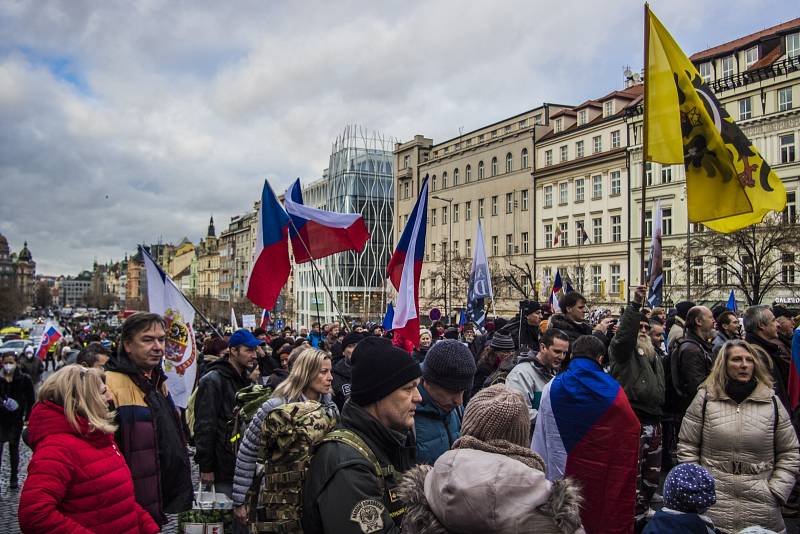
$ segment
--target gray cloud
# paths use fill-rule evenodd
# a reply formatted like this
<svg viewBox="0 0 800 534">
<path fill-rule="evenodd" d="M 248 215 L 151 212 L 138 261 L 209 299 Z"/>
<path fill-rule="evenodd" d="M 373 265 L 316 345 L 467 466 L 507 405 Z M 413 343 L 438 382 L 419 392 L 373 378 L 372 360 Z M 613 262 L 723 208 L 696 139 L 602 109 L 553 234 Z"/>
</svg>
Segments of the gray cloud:
<svg viewBox="0 0 800 534">
<path fill-rule="evenodd" d="M 0 230 L 17 250 L 26 238 L 42 273 L 73 273 L 91 266 L 92 260 L 119 259 L 139 241 L 199 239 L 212 212 L 219 225 L 253 205 L 265 177 L 280 191 L 295 177 L 313 181 L 327 165 L 331 142 L 349 122 L 405 140 L 418 133 L 442 140 L 533 107 L 543 102 L 578 103 L 621 86 L 623 65 L 641 68 L 642 7 L 639 2 L 616 0 L 592 3 L 573 0 L 558 2 L 323 2 L 283 3 L 252 0 L 236 2 L 146 0 L 141 2 L 68 0 L 57 2 L 3 2 L 0 7 Z M 747 1 L 654 1 L 654 9 L 689 54 L 793 17 L 792 3 Z"/>
</svg>

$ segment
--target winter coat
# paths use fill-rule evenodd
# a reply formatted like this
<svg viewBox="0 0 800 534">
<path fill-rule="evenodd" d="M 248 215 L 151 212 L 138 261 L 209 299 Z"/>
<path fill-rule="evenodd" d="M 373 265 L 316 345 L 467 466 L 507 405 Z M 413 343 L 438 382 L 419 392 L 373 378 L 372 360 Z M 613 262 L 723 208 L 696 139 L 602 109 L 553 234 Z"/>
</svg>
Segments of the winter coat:
<svg viewBox="0 0 800 534">
<path fill-rule="evenodd" d="M 411 355 L 421 366 L 424 361 L 428 351 L 431 347 L 418 347 L 412 351 Z"/>
<path fill-rule="evenodd" d="M 381 484 L 372 466 L 362 454 L 348 444 L 337 442 L 326 442 L 320 446 L 312 460 L 303 493 L 303 515 L 302 526 L 304 534 L 359 534 L 377 532 L 383 534 L 399 534 L 405 505 L 397 496 L 395 490 L 401 475 L 415 464 L 415 446 L 413 433 L 404 434 L 387 428 L 360 406 L 348 401 L 345 405 L 341 417 L 340 426 L 357 433 L 371 450 L 385 475 Z"/>
<path fill-rule="evenodd" d="M 18 365 L 21 369 L 24 372 L 29 376 L 34 384 L 41 382 L 41 376 L 44 371 L 44 363 L 38 357 L 34 356 L 29 358 L 24 354 L 18 358 Z"/>
<path fill-rule="evenodd" d="M 746 341 L 763 349 L 770 356 L 770 361 L 768 362 L 774 383 L 774 391 L 785 407 L 789 410 L 791 406 L 788 394 L 788 381 L 790 369 L 791 354 L 780 341 L 774 342 L 765 340 L 758 336 L 751 334 L 747 334 Z"/>
<path fill-rule="evenodd" d="M 198 384 L 195 403 L 195 414 L 194 433 L 196 450 L 195 461 L 198 465 L 201 473 L 214 473 L 215 482 L 232 483 L 236 459 L 229 435 L 228 424 L 232 417 L 233 410 L 236 404 L 236 395 L 239 390 L 251 384 L 246 372 L 238 374 L 226 357 L 209 364 L 208 371 Z"/>
<path fill-rule="evenodd" d="M 774 392 L 764 384 L 758 384 L 752 394 L 739 405 L 724 393 L 718 393 L 701 388 L 690 405 L 684 417 L 679 436 L 678 461 L 684 463 L 697 463 L 708 469 L 715 479 L 717 503 L 708 510 L 707 514 L 721 530 L 736 532 L 748 526 L 758 525 L 781 533 L 785 528 L 780 506 L 785 504 L 795 483 L 795 478 L 800 470 L 800 456 L 797 437 L 788 414 L 780 402 L 773 402 Z"/>
<path fill-rule="evenodd" d="M 37 404 L 33 410 L 28 429 L 28 441 L 33 449 L 33 455 L 28 467 L 28 475 L 21 494 L 18 513 L 20 528 L 23 533 L 125 534 L 156 533 L 160 530 L 150 515 L 136 502 L 131 474 L 113 439 L 111 434 L 89 430 L 88 422 L 83 418 L 78 418 L 80 432 L 70 425 L 61 406 L 47 401 Z"/>
<path fill-rule="evenodd" d="M 160 367 L 153 369 L 150 379 L 146 378 L 125 353 L 120 353 L 109 360 L 106 366 L 106 383 L 116 414 L 117 431 L 116 441 L 131 471 L 137 502 L 149 512 L 160 526 L 166 523 L 165 513 L 176 513 L 190 509 L 193 498 L 193 484 L 191 478 L 191 467 L 181 421 L 166 385 L 166 376 Z"/>
<path fill-rule="evenodd" d="M 667 353 L 671 352 L 674 343 L 679 339 L 684 336 L 685 330 L 685 321 L 681 318 L 676 315 L 674 318 L 674 323 L 669 329 L 667 336 Z"/>
<path fill-rule="evenodd" d="M 415 427 L 417 454 L 417 463 L 433 465 L 437 458 L 450 449 L 452 445 L 460 436 L 461 421 L 463 414 L 463 408 L 459 407 L 448 412 L 441 410 L 435 403 L 423 384 L 419 384 L 418 389 L 422 397 L 422 402 L 416 406 Z"/>
<path fill-rule="evenodd" d="M 538 414 L 542 393 L 546 385 L 556 374 L 554 370 L 549 370 L 534 356 L 530 356 L 521 359 L 508 375 L 505 383 L 507 387 L 521 393 L 528 408 L 530 418 L 532 425 L 532 429 Z"/>
<path fill-rule="evenodd" d="M 680 414 L 684 413 L 694 398 L 698 388 L 708 376 L 712 368 L 713 360 L 711 353 L 711 346 L 706 340 L 702 339 L 691 330 L 687 330 L 685 336 L 675 343 L 680 345 L 675 348 L 674 352 L 670 357 L 670 365 L 676 367 L 678 381 L 675 385 L 682 395 L 676 399 L 677 405 L 672 407 L 675 413 Z"/>
<path fill-rule="evenodd" d="M 719 534 L 720 531 L 714 527 L 713 521 L 708 517 L 694 513 L 688 513 L 672 510 L 668 508 L 661 508 L 648 522 L 642 534 L 673 534 L 677 533 L 688 534 Z"/>
<path fill-rule="evenodd" d="M 287 378 L 289 374 L 288 370 L 282 368 L 278 368 L 273 371 L 271 375 L 267 379 L 264 386 L 273 390 L 279 385 Z"/>
<path fill-rule="evenodd" d="M 513 339 L 516 349 L 526 354 L 531 349 L 538 351 L 539 343 L 539 328 L 535 326 L 529 325 L 526 320 L 520 328 L 520 319 L 518 315 L 517 317 L 502 328 L 501 332 L 508 335 Z"/>
<path fill-rule="evenodd" d="M 308 401 L 302 393 L 297 399 L 289 400 L 279 397 L 273 397 L 264 402 L 248 425 L 237 454 L 233 482 L 232 499 L 236 505 L 244 504 L 248 491 L 251 487 L 255 478 L 260 450 L 263 446 L 263 437 L 262 428 L 265 420 L 271 411 L 289 402 Z M 332 417 L 338 418 L 339 412 L 330 394 L 326 394 L 320 399 L 320 403 L 325 407 L 328 414 Z"/>
<path fill-rule="evenodd" d="M 722 346 L 728 341 L 735 338 L 729 337 L 725 332 L 720 330 L 716 330 L 714 339 L 712 341 L 712 360 L 715 360 Z"/>
<path fill-rule="evenodd" d="M 341 411 L 345 402 L 350 396 L 352 368 L 350 361 L 344 357 L 333 366 L 332 373 L 332 390 L 333 399 L 337 407 Z"/>
<path fill-rule="evenodd" d="M 593 331 L 591 325 L 587 322 L 576 322 L 571 320 L 561 313 L 556 313 L 551 316 L 548 321 L 548 329 L 554 328 L 563 331 L 569 338 L 570 348 L 577 338 L 583 335 L 592 335 Z M 607 346 L 607 339 L 603 336 L 598 336 L 604 343 Z"/>
<path fill-rule="evenodd" d="M 0 443 L 8 440 L 4 438 L 7 431 L 22 427 L 23 421 L 29 419 L 30 414 L 35 401 L 33 384 L 30 377 L 18 366 L 13 373 L 11 382 L 6 381 L 4 374 L 0 370 Z M 8 398 L 14 399 L 18 404 L 17 409 L 13 411 L 6 410 L 1 403 Z"/>
<path fill-rule="evenodd" d="M 544 473 L 510 457 L 472 449 L 456 449 L 443 454 L 433 467 L 417 466 L 404 475 L 399 490 L 400 499 L 406 503 L 407 511 L 403 521 L 403 534 L 429 534 L 472 533 L 515 534 L 521 532 L 562 534 L 583 533 L 580 523 L 580 491 L 569 479 L 551 482 L 546 479 Z"/>
<path fill-rule="evenodd" d="M 307 340 L 313 348 L 318 349 L 320 348 L 320 345 L 323 340 L 323 337 L 321 333 L 312 331 L 307 335 Z"/>
<path fill-rule="evenodd" d="M 665 380 L 663 363 L 654 352 L 651 358 L 637 347 L 639 333 L 640 315 L 640 304 L 630 302 L 621 318 L 618 331 L 612 339 L 609 347 L 610 373 L 622 386 L 634 411 L 642 424 L 654 424 L 660 422 L 662 415 L 662 406 L 665 400 Z"/>
</svg>

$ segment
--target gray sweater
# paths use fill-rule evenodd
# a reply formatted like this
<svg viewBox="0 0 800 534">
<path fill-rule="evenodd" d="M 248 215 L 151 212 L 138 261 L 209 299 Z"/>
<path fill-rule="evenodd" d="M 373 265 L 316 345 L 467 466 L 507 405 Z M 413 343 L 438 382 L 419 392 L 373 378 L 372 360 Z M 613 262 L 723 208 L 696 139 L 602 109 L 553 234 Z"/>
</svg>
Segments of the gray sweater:
<svg viewBox="0 0 800 534">
<path fill-rule="evenodd" d="M 287 403 L 286 399 L 274 397 L 264 402 L 248 425 L 237 455 L 233 484 L 233 501 L 236 506 L 244 504 L 247 492 L 253 484 L 257 468 L 258 452 L 262 442 L 262 426 L 265 419 L 271 411 Z M 325 408 L 328 414 L 338 419 L 339 413 L 330 393 L 321 397 L 320 402 Z M 303 402 L 308 400 L 302 393 L 299 398 L 295 399 L 289 402 Z"/>
</svg>

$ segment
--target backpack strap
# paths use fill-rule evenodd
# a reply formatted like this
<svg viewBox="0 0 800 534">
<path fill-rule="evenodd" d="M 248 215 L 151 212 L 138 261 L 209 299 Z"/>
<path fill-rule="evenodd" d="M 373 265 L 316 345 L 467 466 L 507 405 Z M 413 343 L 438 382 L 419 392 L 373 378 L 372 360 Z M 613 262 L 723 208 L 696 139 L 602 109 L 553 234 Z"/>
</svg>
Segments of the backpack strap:
<svg viewBox="0 0 800 534">
<path fill-rule="evenodd" d="M 356 433 L 351 430 L 343 428 L 339 428 L 328 433 L 319 443 L 320 445 L 326 442 L 336 442 L 343 443 L 359 452 L 370 464 L 379 481 L 380 493 L 385 492 L 385 479 L 389 477 L 393 477 L 395 473 L 394 466 L 390 465 L 385 467 L 381 465 L 374 453 L 367 443 Z"/>
<path fill-rule="evenodd" d="M 776 396 L 773 394 L 771 398 L 773 406 L 774 411 L 773 426 L 773 452 L 774 462 L 777 458 L 777 434 L 779 413 Z"/>
<path fill-rule="evenodd" d="M 703 397 L 703 401 L 701 411 L 701 418 L 700 439 L 698 447 L 698 465 L 702 457 L 703 433 L 705 424 L 706 408 L 708 401 L 707 391 Z"/>
</svg>

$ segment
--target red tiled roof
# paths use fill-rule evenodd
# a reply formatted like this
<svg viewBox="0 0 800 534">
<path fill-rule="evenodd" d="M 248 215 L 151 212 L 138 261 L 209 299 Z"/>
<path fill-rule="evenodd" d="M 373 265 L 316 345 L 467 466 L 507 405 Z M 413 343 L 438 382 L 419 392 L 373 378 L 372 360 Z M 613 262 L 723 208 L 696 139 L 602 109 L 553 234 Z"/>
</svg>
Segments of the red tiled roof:
<svg viewBox="0 0 800 534">
<path fill-rule="evenodd" d="M 551 115 L 550 118 L 555 118 L 563 115 L 567 115 L 576 116 L 577 112 L 573 109 L 565 108 Z"/>
<path fill-rule="evenodd" d="M 643 84 L 640 83 L 624 89 L 618 90 L 613 91 L 606 95 L 600 98 L 596 100 L 600 102 L 613 98 L 634 99 L 643 94 Z"/>
<path fill-rule="evenodd" d="M 778 46 L 768 53 L 746 70 L 749 71 L 757 69 L 763 67 L 768 66 L 773 64 L 783 53 L 782 47 Z"/>
<path fill-rule="evenodd" d="M 800 17 L 760 31 L 714 47 L 693 54 L 689 59 L 694 62 L 732 53 L 736 50 L 740 49 L 757 42 L 765 38 L 789 31 L 796 28 L 800 30 Z"/>
</svg>

